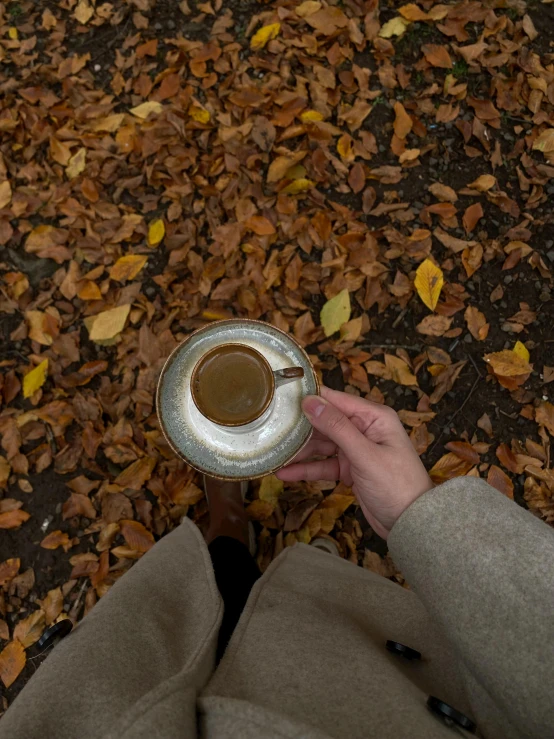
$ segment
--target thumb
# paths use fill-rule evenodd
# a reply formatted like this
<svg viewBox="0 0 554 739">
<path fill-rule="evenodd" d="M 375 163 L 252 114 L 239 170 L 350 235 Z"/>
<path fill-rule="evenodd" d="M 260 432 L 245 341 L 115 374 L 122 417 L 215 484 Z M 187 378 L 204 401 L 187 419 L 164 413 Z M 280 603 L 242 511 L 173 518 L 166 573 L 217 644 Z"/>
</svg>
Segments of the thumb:
<svg viewBox="0 0 554 739">
<path fill-rule="evenodd" d="M 346 415 L 333 405 L 319 396 L 307 396 L 302 403 L 302 409 L 314 428 L 322 433 L 341 448 L 349 459 L 367 455 L 367 441 L 363 434 L 358 430 Z"/>
</svg>

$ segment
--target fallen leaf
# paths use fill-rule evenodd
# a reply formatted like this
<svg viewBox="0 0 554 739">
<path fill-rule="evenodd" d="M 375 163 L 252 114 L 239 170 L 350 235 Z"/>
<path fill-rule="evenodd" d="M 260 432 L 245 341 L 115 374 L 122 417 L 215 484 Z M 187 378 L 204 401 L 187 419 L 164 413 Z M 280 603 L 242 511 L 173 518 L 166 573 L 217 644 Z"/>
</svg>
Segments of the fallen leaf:
<svg viewBox="0 0 554 739">
<path fill-rule="evenodd" d="M 334 297 L 326 302 L 321 310 L 320 317 L 320 321 L 326 336 L 330 336 L 339 330 L 350 318 L 351 310 L 349 291 L 344 289 Z"/>
<path fill-rule="evenodd" d="M 280 191 L 281 193 L 288 194 L 292 195 L 301 193 L 311 189 L 315 186 L 315 182 L 305 178 L 300 178 L 295 180 L 285 187 Z"/>
<path fill-rule="evenodd" d="M 18 509 L 0 513 L 0 529 L 16 529 L 30 518 L 30 514 L 20 509 Z"/>
<path fill-rule="evenodd" d="M 271 222 L 265 216 L 254 215 L 245 221 L 245 227 L 251 230 L 258 235 L 262 236 L 275 234 L 276 232 L 275 228 Z"/>
<path fill-rule="evenodd" d="M 160 244 L 163 239 L 165 235 L 165 225 L 163 219 L 156 219 L 150 223 L 148 230 L 148 246 L 152 248 Z"/>
<path fill-rule="evenodd" d="M 148 551 L 154 544 L 154 536 L 140 522 L 131 520 L 122 520 L 120 523 L 120 531 L 129 547 L 133 550 L 142 553 Z"/>
<path fill-rule="evenodd" d="M 463 218 L 463 223 L 466 233 L 469 233 L 473 231 L 479 220 L 483 217 L 484 213 L 482 207 L 480 203 L 474 203 L 467 208 L 464 213 Z"/>
<path fill-rule="evenodd" d="M 85 25 L 93 17 L 94 13 L 94 8 L 89 4 L 88 0 L 80 0 L 74 12 L 74 16 L 77 21 L 81 24 Z"/>
<path fill-rule="evenodd" d="M 258 493 L 259 499 L 272 504 L 275 508 L 284 489 L 284 483 L 274 475 L 269 475 L 262 478 L 262 479 Z"/>
<path fill-rule="evenodd" d="M 133 280 L 140 272 L 148 261 L 148 256 L 137 254 L 130 254 L 119 258 L 111 268 L 109 274 L 110 278 L 122 282 Z"/>
<path fill-rule="evenodd" d="M 439 484 L 453 478 L 466 475 L 472 467 L 472 463 L 459 457 L 458 455 L 452 452 L 448 452 L 439 459 L 429 472 L 429 475 L 435 484 Z"/>
<path fill-rule="evenodd" d="M 453 319 L 440 315 L 428 315 L 416 326 L 416 330 L 423 335 L 436 336 L 442 336 L 449 329 Z"/>
<path fill-rule="evenodd" d="M 487 480 L 488 484 L 495 488 L 508 497 L 513 500 L 513 484 L 510 478 L 496 465 L 491 465 L 488 473 Z"/>
<path fill-rule="evenodd" d="M 20 558 L 10 558 L 1 563 L 0 564 L 0 587 L 5 585 L 9 583 L 18 572 L 20 567 Z"/>
<path fill-rule="evenodd" d="M 135 116 L 141 119 L 146 119 L 152 114 L 157 114 L 161 113 L 163 109 L 163 105 L 156 101 L 149 101 L 141 104 L 129 110 Z"/>
<path fill-rule="evenodd" d="M 128 488 L 136 490 L 140 490 L 150 478 L 153 470 L 156 465 L 156 459 L 149 457 L 142 457 L 131 464 L 116 477 L 114 483 L 124 488 Z"/>
<path fill-rule="evenodd" d="M 45 627 L 45 614 L 42 608 L 34 611 L 27 617 L 19 621 L 14 628 L 13 637 L 21 643 L 23 647 L 27 648 L 31 646 L 39 639 L 43 632 Z"/>
<path fill-rule="evenodd" d="M 546 154 L 554 151 L 554 128 L 548 128 L 541 132 L 538 137 L 534 140 L 532 149 L 541 151 Z"/>
<path fill-rule="evenodd" d="M 37 601 L 44 612 L 46 626 L 49 626 L 54 623 L 63 610 L 63 596 L 61 588 L 58 587 L 50 590 L 42 601 Z"/>
<path fill-rule="evenodd" d="M 468 306 L 465 312 L 464 317 L 470 332 L 474 339 L 481 341 L 485 340 L 487 338 L 490 326 L 486 319 L 485 315 L 473 306 Z"/>
<path fill-rule="evenodd" d="M 6 688 L 9 688 L 17 678 L 25 666 L 26 661 L 25 650 L 19 641 L 15 640 L 7 645 L 0 654 L 0 678 Z"/>
<path fill-rule="evenodd" d="M 277 37 L 281 27 L 281 23 L 273 23 L 259 29 L 253 36 L 250 42 L 250 48 L 256 50 L 263 49 L 269 41 Z"/>
<path fill-rule="evenodd" d="M 453 203 L 457 201 L 458 197 L 455 191 L 450 187 L 446 185 L 439 183 L 434 183 L 428 187 L 429 191 L 439 200 L 443 202 L 448 202 Z"/>
<path fill-rule="evenodd" d="M 550 434 L 554 437 L 554 406 L 552 403 L 543 400 L 535 410 L 535 421 L 539 424 L 546 427 Z"/>
<path fill-rule="evenodd" d="M 410 22 L 401 16 L 396 16 L 384 24 L 379 31 L 379 37 L 387 39 L 396 36 L 402 36 L 410 24 Z"/>
<path fill-rule="evenodd" d="M 65 171 L 68 178 L 73 179 L 75 178 L 84 171 L 86 164 L 86 150 L 83 146 L 71 157 Z"/>
<path fill-rule="evenodd" d="M 428 44 L 421 47 L 426 60 L 432 66 L 440 68 L 451 69 L 453 65 L 451 58 L 445 46 L 432 44 Z"/>
<path fill-rule="evenodd" d="M 513 348 L 513 352 L 520 357 L 526 362 L 530 362 L 530 354 L 526 347 L 522 342 L 518 340 L 515 344 Z"/>
<path fill-rule="evenodd" d="M 11 186 L 9 180 L 5 180 L 0 183 L 0 210 L 6 207 L 11 202 L 12 196 L 12 191 Z"/>
<path fill-rule="evenodd" d="M 202 124 L 206 124 L 210 121 L 211 117 L 209 111 L 196 103 L 189 108 L 188 112 L 191 117 L 196 121 Z"/>
<path fill-rule="evenodd" d="M 394 124 L 393 125 L 396 136 L 401 139 L 405 139 L 412 129 L 412 125 L 413 125 L 411 117 L 409 116 L 401 102 L 396 102 L 394 106 L 395 116 Z"/>
<path fill-rule="evenodd" d="M 471 183 L 467 185 L 468 188 L 476 190 L 480 192 L 485 192 L 491 189 L 496 183 L 496 179 L 493 175 L 485 174 L 479 177 Z"/>
<path fill-rule="evenodd" d="M 384 360 L 385 364 L 391 375 L 391 379 L 398 384 L 406 386 L 417 386 L 418 384 L 417 379 L 410 369 L 407 363 L 399 357 L 392 355 L 385 354 Z"/>
<path fill-rule="evenodd" d="M 356 341 L 360 336 L 362 331 L 363 319 L 361 315 L 360 317 L 352 319 L 343 324 L 340 329 L 340 339 L 345 342 L 350 341 Z"/>
<path fill-rule="evenodd" d="M 54 550 L 62 546 L 66 552 L 69 549 L 71 545 L 68 534 L 59 530 L 55 530 L 47 535 L 40 543 L 40 546 L 45 549 Z"/>
<path fill-rule="evenodd" d="M 104 311 L 94 316 L 87 326 L 89 331 L 89 337 L 91 341 L 99 341 L 110 340 L 116 337 L 123 329 L 130 311 L 131 305 L 123 305 L 118 307 Z"/>
<path fill-rule="evenodd" d="M 523 358 L 518 354 L 511 350 L 505 350 L 498 352 L 484 355 L 484 361 L 491 366 L 494 374 L 504 377 L 514 377 L 529 374 L 532 370 L 531 365 Z"/>
<path fill-rule="evenodd" d="M 419 266 L 416 272 L 416 276 L 414 281 L 414 285 L 419 296 L 422 301 L 430 310 L 434 311 L 439 299 L 442 288 L 444 284 L 444 279 L 442 271 L 431 259 L 425 259 Z"/>
<path fill-rule="evenodd" d="M 46 359 L 24 376 L 23 381 L 23 394 L 25 398 L 31 397 L 36 391 L 42 387 L 45 382 L 48 375 L 48 359 Z"/>
</svg>

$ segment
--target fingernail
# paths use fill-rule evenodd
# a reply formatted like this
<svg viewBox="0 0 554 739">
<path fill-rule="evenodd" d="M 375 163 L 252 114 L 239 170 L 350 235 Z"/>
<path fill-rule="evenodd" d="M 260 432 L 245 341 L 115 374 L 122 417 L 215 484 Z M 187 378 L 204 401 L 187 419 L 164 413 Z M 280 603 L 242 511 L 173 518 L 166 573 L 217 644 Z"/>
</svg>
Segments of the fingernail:
<svg viewBox="0 0 554 739">
<path fill-rule="evenodd" d="M 305 413 L 308 417 L 318 418 L 324 410 L 326 403 L 323 399 L 318 396 L 307 396 L 302 403 L 302 408 Z"/>
</svg>

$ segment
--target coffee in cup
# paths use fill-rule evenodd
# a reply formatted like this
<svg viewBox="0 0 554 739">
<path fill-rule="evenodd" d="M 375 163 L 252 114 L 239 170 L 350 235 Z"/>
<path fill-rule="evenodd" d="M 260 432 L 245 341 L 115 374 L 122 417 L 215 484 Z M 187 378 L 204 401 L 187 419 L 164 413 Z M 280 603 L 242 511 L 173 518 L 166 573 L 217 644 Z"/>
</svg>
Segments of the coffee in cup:
<svg viewBox="0 0 554 739">
<path fill-rule="evenodd" d="M 194 403 L 200 412 L 211 421 L 219 425 L 233 427 L 247 425 L 258 419 L 270 408 L 276 388 L 285 383 L 303 377 L 303 369 L 299 367 L 288 368 L 274 372 L 265 358 L 257 351 L 251 347 L 240 343 L 231 343 L 218 346 L 208 351 L 198 362 L 193 370 L 191 380 L 191 392 Z"/>
</svg>

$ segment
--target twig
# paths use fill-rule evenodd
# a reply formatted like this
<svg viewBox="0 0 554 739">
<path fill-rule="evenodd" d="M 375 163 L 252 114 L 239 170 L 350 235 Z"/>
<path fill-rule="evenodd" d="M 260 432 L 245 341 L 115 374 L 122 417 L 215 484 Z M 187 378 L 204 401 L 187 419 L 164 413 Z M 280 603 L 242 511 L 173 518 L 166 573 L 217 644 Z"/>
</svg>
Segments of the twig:
<svg viewBox="0 0 554 739">
<path fill-rule="evenodd" d="M 461 405 L 450 418 L 447 423 L 446 426 L 450 427 L 453 421 L 456 417 L 463 409 L 468 402 L 475 390 L 481 379 L 480 374 L 476 379 L 471 388 L 465 399 Z M 431 454 L 434 449 L 439 443 L 444 435 L 444 431 L 441 431 L 441 433 L 430 449 L 427 453 Z"/>
<path fill-rule="evenodd" d="M 483 376 L 474 359 L 471 354 L 467 353 L 466 354 L 472 363 L 476 371 L 480 378 L 483 378 Z"/>
<path fill-rule="evenodd" d="M 408 309 L 407 308 L 403 309 L 394 321 L 392 325 L 393 328 L 396 328 L 400 323 L 406 314 Z"/>
<path fill-rule="evenodd" d="M 419 351 L 421 349 L 421 345 L 413 345 L 397 344 L 393 343 L 389 344 L 364 344 L 366 343 L 358 345 L 362 348 L 401 348 L 409 350 Z"/>
</svg>

